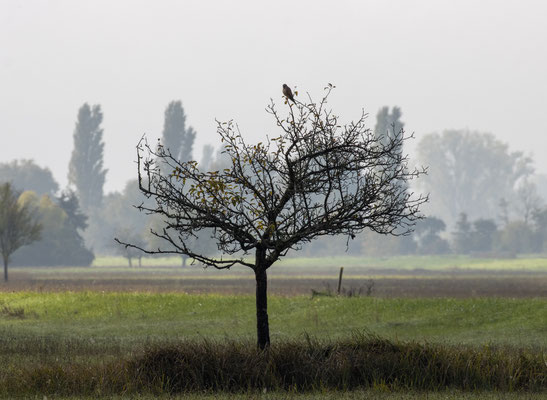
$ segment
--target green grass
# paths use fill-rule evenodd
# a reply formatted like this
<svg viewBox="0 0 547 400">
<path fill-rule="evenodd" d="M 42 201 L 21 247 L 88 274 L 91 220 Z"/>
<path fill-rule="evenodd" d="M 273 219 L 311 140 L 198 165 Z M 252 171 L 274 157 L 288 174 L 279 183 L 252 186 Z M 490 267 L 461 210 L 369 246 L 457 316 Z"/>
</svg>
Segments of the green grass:
<svg viewBox="0 0 547 400">
<path fill-rule="evenodd" d="M 459 269 L 478 270 L 506 270 L 540 272 L 547 272 L 547 255 L 533 255 L 511 259 L 485 259 L 459 255 L 437 256 L 413 256 L 379 257 L 363 257 L 347 256 L 325 257 L 287 257 L 278 261 L 273 267 L 282 269 L 286 267 L 318 270 L 329 269 L 336 269 L 343 266 L 349 270 L 367 268 L 408 270 L 419 269 L 431 271 L 438 271 Z M 180 257 L 163 257 L 161 258 L 143 258 L 142 266 L 158 266 L 177 267 L 181 265 Z M 96 267 L 127 267 L 127 260 L 122 257 L 105 256 L 96 258 L 92 265 Z"/>
<path fill-rule="evenodd" d="M 182 261 L 180 257 L 143 257 L 141 260 L 142 266 L 158 266 L 177 267 L 181 266 Z M 98 256 L 93 260 L 92 266 L 97 267 L 128 267 L 128 261 L 126 258 L 119 256 Z M 138 260 L 133 258 L 133 265 L 138 267 Z"/>
<path fill-rule="evenodd" d="M 331 338 L 347 337 L 354 330 L 366 330 L 384 337 L 405 340 L 426 340 L 434 342 L 472 344 L 496 343 L 520 346 L 547 346 L 547 299 L 472 298 L 468 299 L 386 299 L 366 297 L 291 297 L 269 296 L 269 309 L 271 333 L 274 341 L 299 337 L 305 333 Z M 0 336 L 18 338 L 42 336 L 91 339 L 116 338 L 123 342 L 207 337 L 217 338 L 230 337 L 253 338 L 255 331 L 255 305 L 253 296 L 204 295 L 131 293 L 69 292 L 47 293 L 17 292 L 13 293 L 0 293 Z"/>
<path fill-rule="evenodd" d="M 108 393 L 163 393 L 164 387 L 155 378 L 148 383 L 135 376 L 132 362 L 150 365 L 141 358 L 146 349 L 177 349 L 181 343 L 198 343 L 197 351 L 190 348 L 189 354 L 199 354 L 201 343 L 214 355 L 216 345 L 229 354 L 232 348 L 252 349 L 255 338 L 255 305 L 253 296 L 246 296 L 95 292 L 14 292 L 0 294 L 0 366 L 0 394 L 26 393 L 35 394 L 92 394 L 102 390 Z M 293 297 L 269 296 L 269 312 L 273 346 L 289 346 L 296 342 L 296 348 L 282 353 L 295 353 L 310 336 L 321 341 L 316 348 L 333 343 L 342 343 L 365 332 L 365 336 L 371 333 L 401 345 L 404 353 L 419 355 L 433 351 L 433 358 L 426 365 L 445 359 L 448 366 L 457 365 L 466 375 L 466 365 L 498 365 L 495 359 L 506 360 L 512 365 L 523 364 L 512 371 L 519 376 L 519 369 L 533 364 L 536 371 L 547 359 L 547 299 L 470 298 L 466 299 L 396 299 L 364 297 Z M 383 386 L 382 377 L 369 382 L 371 390 L 348 393 L 327 391 L 298 397 L 303 399 L 366 398 L 421 398 L 418 392 L 404 397 L 388 392 L 397 389 L 398 384 Z M 499 398 L 489 392 L 484 397 L 465 392 L 427 393 L 428 398 Z M 247 398 L 286 398 L 287 392 L 282 391 L 277 394 L 246 393 Z M 239 396 L 221 392 L 189 398 L 234 399 Z M 414 380 L 404 385 L 428 390 L 432 387 Z M 508 399 L 522 398 L 517 394 L 503 395 Z M 476 386 L 485 389 L 498 387 L 490 384 Z M 207 354 L 196 359 L 218 359 Z M 107 381 L 111 375 L 116 377 L 111 386 Z M 321 387 L 311 385 L 312 392 Z M 505 376 L 502 369 L 496 376 Z M 467 363 L 465 356 L 475 360 Z"/>
</svg>

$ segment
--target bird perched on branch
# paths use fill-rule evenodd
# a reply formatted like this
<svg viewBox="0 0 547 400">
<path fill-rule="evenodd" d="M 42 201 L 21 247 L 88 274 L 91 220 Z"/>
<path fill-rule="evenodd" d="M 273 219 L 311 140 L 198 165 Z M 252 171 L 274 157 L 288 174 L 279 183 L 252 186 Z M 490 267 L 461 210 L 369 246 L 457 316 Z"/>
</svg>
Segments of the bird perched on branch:
<svg viewBox="0 0 547 400">
<path fill-rule="evenodd" d="M 283 94 L 289 99 L 295 103 L 294 97 L 292 91 L 289 86 L 288 86 L 285 84 L 283 84 Z"/>
</svg>

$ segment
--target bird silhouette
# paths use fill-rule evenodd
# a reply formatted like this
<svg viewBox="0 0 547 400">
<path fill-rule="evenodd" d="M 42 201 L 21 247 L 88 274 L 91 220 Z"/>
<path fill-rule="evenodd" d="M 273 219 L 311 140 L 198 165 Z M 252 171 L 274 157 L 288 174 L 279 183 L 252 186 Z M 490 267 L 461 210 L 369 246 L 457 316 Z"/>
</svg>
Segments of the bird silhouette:
<svg viewBox="0 0 547 400">
<path fill-rule="evenodd" d="M 295 102 L 292 91 L 289 86 L 288 86 L 285 84 L 283 84 L 283 94 L 289 99 L 295 103 Z"/>
</svg>

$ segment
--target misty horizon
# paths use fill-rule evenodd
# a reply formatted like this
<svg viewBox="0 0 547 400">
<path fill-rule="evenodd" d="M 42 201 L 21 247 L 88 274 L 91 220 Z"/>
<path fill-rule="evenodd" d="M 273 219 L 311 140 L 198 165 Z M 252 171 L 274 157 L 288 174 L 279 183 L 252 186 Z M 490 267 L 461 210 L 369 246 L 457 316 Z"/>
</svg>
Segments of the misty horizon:
<svg viewBox="0 0 547 400">
<path fill-rule="evenodd" d="M 413 157 L 413 148 L 423 135 L 448 129 L 466 129 L 493 134 L 513 150 L 533 155 L 537 173 L 547 173 L 547 161 L 540 149 L 546 146 L 547 122 L 540 117 L 547 99 L 547 58 L 542 50 L 547 28 L 543 22 L 547 7 L 539 1 L 492 3 L 419 1 L 411 4 L 401 1 L 341 2 L 332 7 L 325 2 L 311 8 L 308 2 L 267 5 L 244 1 L 229 5 L 219 2 L 212 5 L 195 2 L 160 2 L 149 8 L 143 2 L 71 2 L 62 0 L 45 3 L 0 1 L 0 88 L 0 128 L 5 143 L 0 149 L 0 162 L 33 158 L 37 164 L 50 168 L 61 187 L 65 187 L 77 112 L 82 103 L 100 104 L 104 113 L 106 192 L 121 189 L 127 180 L 135 178 L 135 145 L 144 133 L 152 142 L 161 136 L 165 108 L 170 101 L 181 99 L 190 124 L 197 132 L 193 155 L 199 160 L 203 144 L 218 145 L 215 120 L 236 120 L 248 142 L 256 142 L 276 132 L 276 125 L 264 109 L 272 97 L 280 109 L 284 107 L 281 90 L 283 82 L 318 99 L 326 82 L 337 85 L 330 104 L 345 123 L 357 118 L 362 107 L 369 113 L 370 129 L 381 106 L 400 106 L 407 133 L 415 132 L 416 140 L 407 150 Z"/>
</svg>

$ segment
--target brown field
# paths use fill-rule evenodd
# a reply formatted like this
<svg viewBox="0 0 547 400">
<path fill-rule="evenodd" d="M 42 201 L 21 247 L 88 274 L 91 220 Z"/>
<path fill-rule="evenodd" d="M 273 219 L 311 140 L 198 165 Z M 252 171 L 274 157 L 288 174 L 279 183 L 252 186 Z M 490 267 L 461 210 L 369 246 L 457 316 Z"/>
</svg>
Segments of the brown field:
<svg viewBox="0 0 547 400">
<path fill-rule="evenodd" d="M 183 269 L 179 267 L 142 268 L 126 269 L 101 267 L 79 268 L 35 268 L 31 270 L 27 268 L 14 268 L 10 270 L 10 282 L 0 284 L 0 291 L 18 291 L 22 290 L 39 291 L 120 291 L 251 294 L 255 291 L 253 275 L 246 270 L 226 271 L 205 270 L 198 267 Z M 357 273 L 345 273 L 342 286 L 345 292 L 363 296 L 370 295 L 378 297 L 483 297 L 488 296 L 511 297 L 547 297 L 547 274 L 543 272 L 476 270 L 429 271 L 421 270 L 389 270 L 362 269 Z M 309 269 L 301 270 L 296 273 L 282 267 L 278 272 L 274 268 L 269 275 L 269 293 L 280 295 L 311 295 L 313 291 L 323 293 L 335 291 L 337 286 L 338 270 L 315 272 Z"/>
</svg>

